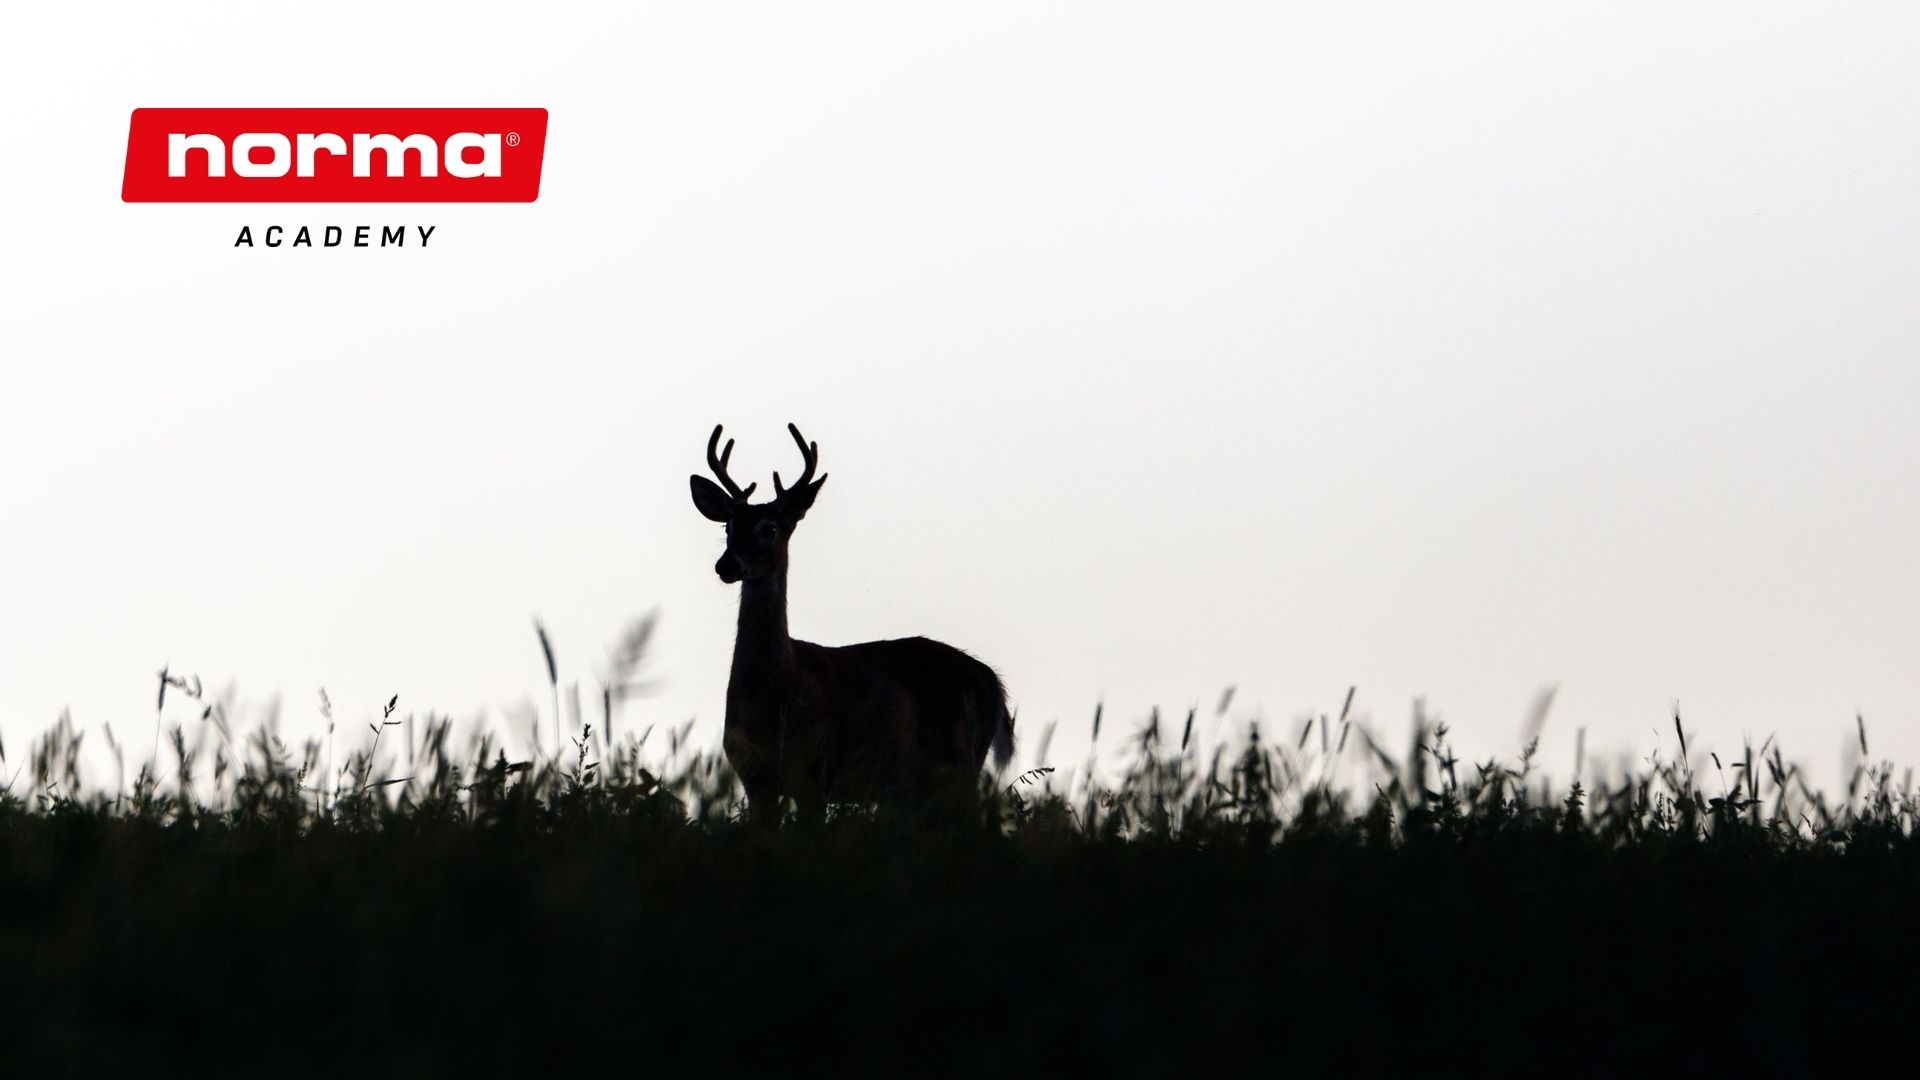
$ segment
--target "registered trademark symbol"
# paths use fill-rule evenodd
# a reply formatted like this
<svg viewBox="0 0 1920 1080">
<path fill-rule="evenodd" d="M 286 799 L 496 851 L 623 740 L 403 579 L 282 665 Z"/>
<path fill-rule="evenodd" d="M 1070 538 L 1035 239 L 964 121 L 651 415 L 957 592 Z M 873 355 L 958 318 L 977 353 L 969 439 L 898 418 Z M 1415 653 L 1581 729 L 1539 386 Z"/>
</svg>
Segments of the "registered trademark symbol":
<svg viewBox="0 0 1920 1080">
<path fill-rule="evenodd" d="M 519 145 L 521 138 L 517 132 L 509 132 L 506 136 L 506 144 L 511 147 Z"/>
</svg>

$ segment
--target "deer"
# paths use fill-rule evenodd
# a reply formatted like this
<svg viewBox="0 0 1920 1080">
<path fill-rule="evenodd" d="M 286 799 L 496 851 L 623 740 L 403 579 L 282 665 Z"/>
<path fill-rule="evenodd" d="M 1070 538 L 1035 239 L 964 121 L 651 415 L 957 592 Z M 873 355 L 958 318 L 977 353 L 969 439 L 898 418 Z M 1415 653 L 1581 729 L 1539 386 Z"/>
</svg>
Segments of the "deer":
<svg viewBox="0 0 1920 1080">
<path fill-rule="evenodd" d="M 719 448 L 724 425 L 715 425 L 705 451 L 712 477 L 690 476 L 692 502 L 705 519 L 725 525 L 726 547 L 713 569 L 724 584 L 740 586 L 737 627 L 726 699 L 723 752 L 745 788 L 750 818 L 777 824 L 783 815 L 782 800 L 790 797 L 805 817 L 817 816 L 828 803 L 926 804 L 939 798 L 971 798 L 989 750 L 1002 770 L 1012 755 L 1013 721 L 1003 683 L 991 667 L 956 647 L 917 636 L 830 647 L 794 639 L 789 634 L 787 594 L 790 543 L 796 528 L 812 506 L 828 476 L 815 476 L 820 451 L 790 422 L 788 429 L 802 456 L 803 472 L 790 488 L 773 472 L 774 499 L 750 504 L 757 482 L 741 488 L 727 472 L 734 439 Z"/>
</svg>

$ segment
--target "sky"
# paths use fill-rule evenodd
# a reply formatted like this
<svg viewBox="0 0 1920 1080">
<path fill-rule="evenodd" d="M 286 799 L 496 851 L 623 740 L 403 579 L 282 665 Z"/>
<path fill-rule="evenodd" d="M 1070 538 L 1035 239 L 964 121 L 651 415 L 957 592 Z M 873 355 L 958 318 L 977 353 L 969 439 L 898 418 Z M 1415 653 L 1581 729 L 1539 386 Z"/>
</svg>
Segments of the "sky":
<svg viewBox="0 0 1920 1080">
<path fill-rule="evenodd" d="M 0 173 L 0 737 L 13 758 L 59 714 L 151 738 L 156 670 L 193 673 L 291 736 L 318 731 L 321 687 L 343 720 L 371 720 L 382 703 L 494 723 L 549 695 L 533 618 L 553 634 L 563 681 L 591 682 L 630 619 L 658 610 L 649 696 L 622 707 L 621 726 L 694 720 L 693 740 L 718 747 L 736 597 L 711 571 L 723 537 L 687 499 L 711 426 L 727 423 L 741 480 L 799 468 L 785 422 L 818 441 L 830 482 L 792 544 L 791 626 L 826 645 L 919 633 L 969 649 L 1002 672 L 1026 737 L 1057 720 L 1051 760 L 1079 761 L 1096 702 L 1114 733 L 1134 730 L 1154 707 L 1289 729 L 1355 693 L 1355 712 L 1400 746 L 1416 699 L 1474 756 L 1516 754 L 1534 695 L 1554 686 L 1541 761 L 1564 776 L 1580 728 L 1591 756 L 1639 758 L 1666 740 L 1677 703 L 1698 743 L 1727 750 L 1774 735 L 1822 775 L 1864 717 L 1875 756 L 1920 762 L 1920 129 L 1920 13 L 1902 4 L 976 4 L 31 5 L 0 14 L 0 92 L 14 103 Z M 137 106 L 543 106 L 551 113 L 541 198 L 527 206 L 125 205 L 118 196 L 129 114 Z M 426 251 L 235 249 L 241 225 L 435 225 Z"/>
</svg>

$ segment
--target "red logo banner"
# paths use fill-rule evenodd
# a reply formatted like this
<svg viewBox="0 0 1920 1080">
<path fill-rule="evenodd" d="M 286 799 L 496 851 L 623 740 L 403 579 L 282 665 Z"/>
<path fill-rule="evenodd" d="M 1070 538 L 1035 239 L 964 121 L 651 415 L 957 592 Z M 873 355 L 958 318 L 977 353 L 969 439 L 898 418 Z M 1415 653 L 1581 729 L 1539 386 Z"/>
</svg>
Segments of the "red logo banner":
<svg viewBox="0 0 1920 1080">
<path fill-rule="evenodd" d="M 122 193 L 125 202 L 532 202 L 538 197 L 548 115 L 542 108 L 139 108 L 132 112 Z"/>
</svg>

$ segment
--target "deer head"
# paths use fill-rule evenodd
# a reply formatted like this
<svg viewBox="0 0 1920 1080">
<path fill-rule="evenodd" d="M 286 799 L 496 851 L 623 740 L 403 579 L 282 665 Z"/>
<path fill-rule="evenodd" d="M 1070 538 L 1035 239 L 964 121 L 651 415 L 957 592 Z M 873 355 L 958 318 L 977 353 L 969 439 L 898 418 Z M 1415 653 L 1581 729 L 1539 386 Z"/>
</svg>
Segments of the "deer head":
<svg viewBox="0 0 1920 1080">
<path fill-rule="evenodd" d="M 758 483 L 741 488 L 728 475 L 727 466 L 735 441 L 730 439 L 720 448 L 723 425 L 714 427 L 707 446 L 708 464 L 718 482 L 696 474 L 689 477 L 694 505 L 706 518 L 726 525 L 727 549 L 715 565 L 716 574 L 728 584 L 783 572 L 786 568 L 788 541 L 795 527 L 804 516 L 827 477 L 813 479 L 818 459 L 818 445 L 806 441 L 794 424 L 787 427 L 803 456 L 803 472 L 791 488 L 783 487 L 778 472 L 773 474 L 776 499 L 756 506 L 747 502 Z"/>
</svg>

